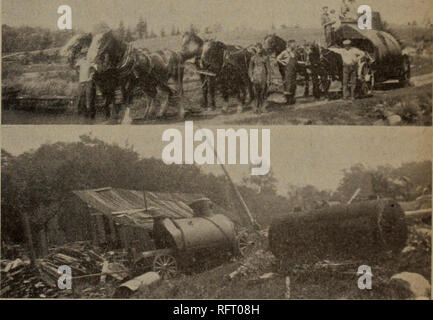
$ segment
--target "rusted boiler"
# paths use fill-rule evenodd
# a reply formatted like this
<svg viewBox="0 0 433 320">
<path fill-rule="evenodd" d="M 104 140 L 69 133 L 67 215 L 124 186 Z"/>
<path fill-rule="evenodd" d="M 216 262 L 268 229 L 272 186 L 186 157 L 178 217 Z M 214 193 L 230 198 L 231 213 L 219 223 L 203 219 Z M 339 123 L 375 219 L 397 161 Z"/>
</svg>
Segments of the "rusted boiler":
<svg viewBox="0 0 433 320">
<path fill-rule="evenodd" d="M 390 199 L 355 203 L 350 205 L 337 205 L 307 212 L 297 212 L 276 220 L 272 224 L 269 231 L 269 246 L 274 255 L 286 262 L 301 263 L 308 263 L 320 261 L 326 259 L 334 260 L 339 259 L 360 259 L 366 261 L 386 252 L 399 253 L 405 245 L 407 238 L 407 229 L 404 212 L 397 202 Z"/>
</svg>

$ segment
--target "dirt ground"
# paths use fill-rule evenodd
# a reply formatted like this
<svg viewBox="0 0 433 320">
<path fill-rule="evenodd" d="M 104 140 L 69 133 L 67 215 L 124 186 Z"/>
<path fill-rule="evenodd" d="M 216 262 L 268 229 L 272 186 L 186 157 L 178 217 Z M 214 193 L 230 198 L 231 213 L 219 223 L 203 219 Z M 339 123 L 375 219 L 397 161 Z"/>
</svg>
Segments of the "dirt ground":
<svg viewBox="0 0 433 320">
<path fill-rule="evenodd" d="M 230 106 L 228 114 L 223 114 L 219 107 L 214 111 L 200 110 L 200 95 L 195 95 L 192 101 L 184 99 L 184 103 L 187 111 L 186 120 L 192 120 L 203 125 L 375 125 L 384 126 L 388 125 L 431 126 L 432 75 L 414 77 L 414 86 L 406 88 L 395 88 L 392 84 L 386 85 L 374 92 L 373 96 L 351 102 L 339 99 L 315 101 L 312 97 L 305 98 L 299 95 L 296 106 L 288 106 L 284 104 L 281 95 L 273 94 L 268 101 L 267 113 L 258 115 L 252 112 L 251 106 L 241 114 L 237 114 L 237 102 L 234 98 L 230 100 Z M 119 124 L 119 119 L 107 120 L 99 111 L 96 120 L 92 121 L 76 115 L 73 109 L 65 112 L 36 112 L 2 109 L 2 124 Z M 144 111 L 141 105 L 141 99 L 132 108 L 133 124 L 167 124 L 180 122 L 175 108 L 170 108 L 167 119 L 143 120 L 140 114 Z M 386 120 L 391 114 L 400 116 L 400 121 L 390 123 Z M 221 107 L 223 103 L 222 99 L 217 99 L 217 105 Z M 301 94 L 303 90 L 301 86 L 298 90 Z"/>
</svg>

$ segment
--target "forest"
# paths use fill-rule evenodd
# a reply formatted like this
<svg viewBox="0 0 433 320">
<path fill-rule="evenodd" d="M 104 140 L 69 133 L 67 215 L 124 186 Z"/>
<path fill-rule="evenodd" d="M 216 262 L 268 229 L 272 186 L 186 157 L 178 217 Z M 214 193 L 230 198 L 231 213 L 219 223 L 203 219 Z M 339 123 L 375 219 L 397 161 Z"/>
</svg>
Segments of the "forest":
<svg viewBox="0 0 433 320">
<path fill-rule="evenodd" d="M 2 173 L 1 179 L 2 187 L 1 197 L 2 241 L 10 243 L 24 243 L 22 228 L 21 213 L 25 212 L 30 218 L 31 227 L 35 232 L 48 223 L 54 216 L 58 216 L 60 228 L 71 222 L 61 218 L 74 208 L 73 204 L 76 199 L 71 191 L 107 187 L 160 192 L 174 192 L 202 194 L 232 214 L 239 216 L 242 222 L 246 224 L 242 208 L 225 176 L 203 173 L 197 165 L 165 165 L 162 160 L 153 158 L 142 158 L 128 142 L 123 145 L 111 144 L 90 136 L 83 135 L 78 142 L 44 144 L 37 149 L 15 156 L 2 149 L 1 165 Z M 277 190 L 279 179 L 272 170 L 267 176 L 251 176 L 238 183 L 239 190 L 257 221 L 264 227 L 269 225 L 273 218 L 288 214 L 295 211 L 310 210 L 335 202 L 346 203 L 360 187 L 359 200 L 381 197 L 393 197 L 400 201 L 411 201 L 431 189 L 432 161 L 405 163 L 399 167 L 383 166 L 376 168 L 368 168 L 360 163 L 345 170 L 337 190 L 320 190 L 313 186 L 295 186 L 287 182 L 287 192 L 283 194 Z M 63 241 L 75 240 L 62 236 Z"/>
</svg>

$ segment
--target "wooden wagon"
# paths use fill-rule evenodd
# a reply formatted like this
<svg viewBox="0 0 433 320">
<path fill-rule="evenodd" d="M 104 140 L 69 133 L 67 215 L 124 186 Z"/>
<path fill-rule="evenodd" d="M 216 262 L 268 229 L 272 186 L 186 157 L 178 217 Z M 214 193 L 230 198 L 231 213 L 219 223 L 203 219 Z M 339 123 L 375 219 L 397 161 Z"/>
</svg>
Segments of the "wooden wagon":
<svg viewBox="0 0 433 320">
<path fill-rule="evenodd" d="M 411 73 L 410 60 L 408 56 L 402 53 L 402 49 L 401 45 L 394 36 L 387 32 L 380 30 L 361 30 L 356 23 L 343 23 L 335 32 L 335 40 L 337 45 L 342 46 L 344 40 L 350 39 L 355 47 L 368 53 L 371 58 L 370 62 L 361 65 L 359 74 L 363 82 L 367 85 L 363 90 L 372 90 L 376 84 L 386 82 L 391 80 L 398 81 L 402 87 L 409 84 Z"/>
</svg>

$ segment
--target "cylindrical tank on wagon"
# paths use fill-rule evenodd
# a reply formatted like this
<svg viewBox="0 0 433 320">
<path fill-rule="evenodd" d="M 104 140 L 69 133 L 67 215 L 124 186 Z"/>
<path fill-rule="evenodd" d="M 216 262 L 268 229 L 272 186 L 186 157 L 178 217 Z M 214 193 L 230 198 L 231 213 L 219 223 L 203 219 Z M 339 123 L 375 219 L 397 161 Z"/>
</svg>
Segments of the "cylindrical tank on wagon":
<svg viewBox="0 0 433 320">
<path fill-rule="evenodd" d="M 396 201 L 389 199 L 361 202 L 348 205 L 337 205 L 307 212 L 298 212 L 273 221 L 269 231 L 269 246 L 274 255 L 281 259 L 298 263 L 319 261 L 326 259 L 343 259 L 360 258 L 365 259 L 372 258 L 386 251 L 397 253 L 405 246 L 407 238 L 407 228 L 403 211 Z"/>
<path fill-rule="evenodd" d="M 187 251 L 211 248 L 225 248 L 230 251 L 236 247 L 236 240 L 235 225 L 230 219 L 223 215 L 219 214 L 215 214 L 207 217 L 198 217 L 182 219 L 159 219 L 154 222 L 154 235 L 155 241 L 158 247 L 172 247 L 181 251 Z"/>
</svg>

